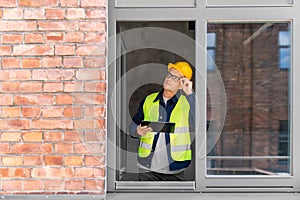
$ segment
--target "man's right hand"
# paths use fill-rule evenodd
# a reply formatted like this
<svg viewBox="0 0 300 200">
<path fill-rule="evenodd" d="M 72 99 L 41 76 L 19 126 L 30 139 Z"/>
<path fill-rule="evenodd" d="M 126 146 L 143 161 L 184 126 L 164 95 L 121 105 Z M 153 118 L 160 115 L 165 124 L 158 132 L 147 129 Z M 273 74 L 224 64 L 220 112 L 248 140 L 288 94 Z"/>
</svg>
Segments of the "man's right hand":
<svg viewBox="0 0 300 200">
<path fill-rule="evenodd" d="M 141 126 L 141 123 L 137 128 L 137 135 L 142 136 L 143 136 L 149 132 L 152 132 L 152 128 L 147 126 Z"/>
</svg>

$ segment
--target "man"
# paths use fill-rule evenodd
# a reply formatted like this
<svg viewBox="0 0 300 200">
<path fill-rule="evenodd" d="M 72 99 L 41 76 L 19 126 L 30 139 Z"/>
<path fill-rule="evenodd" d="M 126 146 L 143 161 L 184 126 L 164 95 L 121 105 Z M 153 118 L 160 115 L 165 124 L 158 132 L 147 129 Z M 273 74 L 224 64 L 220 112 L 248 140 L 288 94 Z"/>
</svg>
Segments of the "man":
<svg viewBox="0 0 300 200">
<path fill-rule="evenodd" d="M 176 62 L 175 64 L 169 63 L 168 66 L 168 72 L 165 78 L 162 91 L 148 95 L 140 104 L 138 111 L 129 127 L 129 131 L 131 135 L 140 139 L 140 142 L 138 150 L 138 166 L 140 170 L 139 176 L 139 180 L 144 181 L 184 181 L 184 169 L 190 165 L 192 157 L 190 132 L 194 131 L 195 107 L 195 97 L 193 92 L 191 79 L 193 73 L 190 65 L 186 62 Z M 142 120 L 151 121 L 175 122 L 175 129 L 174 133 L 152 132 L 152 128 L 147 126 L 141 126 Z"/>
</svg>

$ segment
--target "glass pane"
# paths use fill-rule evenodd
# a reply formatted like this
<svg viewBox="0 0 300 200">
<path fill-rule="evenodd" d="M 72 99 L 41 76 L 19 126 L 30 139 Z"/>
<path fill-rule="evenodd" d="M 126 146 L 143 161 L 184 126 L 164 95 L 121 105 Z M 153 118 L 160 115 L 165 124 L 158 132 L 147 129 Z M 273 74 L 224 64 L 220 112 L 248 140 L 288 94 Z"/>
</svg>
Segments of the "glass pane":
<svg viewBox="0 0 300 200">
<path fill-rule="evenodd" d="M 290 162 L 291 158 L 290 151 L 291 147 L 290 138 L 290 66 L 291 60 L 290 51 L 290 23 L 208 23 L 208 33 L 215 32 L 216 36 L 215 65 L 216 69 L 212 71 L 207 65 L 207 80 L 208 84 L 207 99 L 207 116 L 208 124 L 207 139 L 207 175 L 291 175 L 291 169 Z M 218 97 L 219 91 L 214 89 L 214 81 L 219 73 L 225 87 L 226 105 L 220 103 Z M 226 109 L 222 131 L 218 132 L 213 127 L 221 121 L 218 114 L 219 109 Z M 285 67 L 283 71 L 279 65 Z M 213 108 L 218 112 L 213 113 Z"/>
<path fill-rule="evenodd" d="M 280 31 L 279 34 L 279 45 L 282 46 L 288 45 L 292 44 L 290 42 L 290 32 L 288 31 Z"/>
<path fill-rule="evenodd" d="M 284 69 L 286 68 L 290 68 L 291 59 L 290 54 L 290 48 L 280 48 L 279 53 L 279 62 L 280 68 Z"/>
<path fill-rule="evenodd" d="M 207 52 L 207 70 L 214 70 L 215 68 L 215 49 L 208 49 Z"/>
<path fill-rule="evenodd" d="M 216 45 L 216 33 L 207 33 L 207 47 L 215 47 Z"/>
<path fill-rule="evenodd" d="M 180 129 L 189 128 L 189 133 L 190 141 L 183 144 L 178 143 L 179 136 L 183 141 L 187 140 L 186 133 L 180 135 L 161 131 L 155 132 L 152 142 L 144 138 L 139 138 L 136 134 L 137 126 L 141 124 L 142 120 L 152 121 L 184 123 L 173 117 L 173 111 L 177 115 L 183 112 L 177 109 L 182 109 L 189 110 L 185 102 L 176 105 L 180 105 L 175 108 L 175 102 L 179 103 L 179 99 L 186 94 L 179 87 L 180 82 L 174 76 L 180 77 L 184 74 L 170 72 L 173 76 L 167 77 L 168 68 L 168 64 L 180 61 L 188 62 L 191 66 L 193 73 L 195 73 L 193 64 L 195 59 L 195 23 L 188 21 L 156 22 L 146 21 L 138 22 L 140 21 L 129 22 L 123 21 L 117 23 L 118 36 L 117 39 L 122 46 L 117 67 L 117 83 L 120 87 L 120 92 L 118 97 L 120 105 L 118 112 L 120 122 L 116 123 L 120 125 L 117 137 L 117 145 L 119 148 L 118 159 L 117 180 L 123 184 L 123 181 L 150 181 L 174 181 L 187 182 L 191 182 L 195 180 L 194 160 L 188 157 L 182 156 L 181 160 L 176 160 L 172 151 L 174 140 L 178 145 L 178 155 L 183 151 L 182 147 L 191 149 L 194 153 L 194 139 L 191 129 L 194 129 L 189 120 L 189 126 L 185 125 Z M 176 83 L 176 87 L 173 85 L 179 98 L 176 100 L 173 94 L 167 100 L 163 92 L 166 88 L 165 80 L 175 81 L 169 85 Z M 149 179 L 145 180 L 145 171 L 154 171 L 167 176 L 162 176 L 158 179 L 152 179 L 154 174 L 150 174 Z M 153 100 L 146 103 L 145 98 L 153 94 L 158 94 L 159 91 L 161 95 L 159 101 Z M 184 112 L 185 116 L 191 116 L 189 112 Z M 190 81 L 195 82 L 194 74 Z M 179 130 L 175 124 L 175 129 Z M 184 173 L 181 173 L 183 168 Z"/>
</svg>

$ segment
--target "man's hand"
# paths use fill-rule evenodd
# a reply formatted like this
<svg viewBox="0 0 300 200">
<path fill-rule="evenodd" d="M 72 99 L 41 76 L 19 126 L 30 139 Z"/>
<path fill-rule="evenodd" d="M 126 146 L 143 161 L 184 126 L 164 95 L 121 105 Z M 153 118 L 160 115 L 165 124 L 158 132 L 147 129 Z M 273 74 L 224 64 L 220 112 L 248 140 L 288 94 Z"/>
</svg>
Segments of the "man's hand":
<svg viewBox="0 0 300 200">
<path fill-rule="evenodd" d="M 152 132 L 152 128 L 147 126 L 143 126 L 139 125 L 137 128 L 137 135 L 142 136 L 144 136 L 146 133 L 151 132 Z"/>
<path fill-rule="evenodd" d="M 184 91 L 186 95 L 189 95 L 193 93 L 193 87 L 192 89 L 193 84 L 189 79 L 185 78 L 181 78 L 180 81 L 182 90 Z"/>
</svg>

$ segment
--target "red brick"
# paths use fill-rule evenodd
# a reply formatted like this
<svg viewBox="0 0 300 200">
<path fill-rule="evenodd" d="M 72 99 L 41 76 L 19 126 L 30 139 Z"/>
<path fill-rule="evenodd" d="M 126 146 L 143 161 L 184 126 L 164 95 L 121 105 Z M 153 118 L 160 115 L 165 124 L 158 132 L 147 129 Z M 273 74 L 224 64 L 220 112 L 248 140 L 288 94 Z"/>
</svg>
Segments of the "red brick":
<svg viewBox="0 0 300 200">
<path fill-rule="evenodd" d="M 82 166 L 83 164 L 83 160 L 81 156 L 66 156 L 65 159 L 64 164 L 67 166 Z"/>
<path fill-rule="evenodd" d="M 47 46 L 29 45 L 15 45 L 13 49 L 13 55 L 18 56 L 23 56 L 27 55 L 32 56 L 49 55 L 54 55 L 54 47 L 52 46 Z"/>
<path fill-rule="evenodd" d="M 64 82 L 64 92 L 82 92 L 83 90 L 83 83 L 81 82 Z"/>
<path fill-rule="evenodd" d="M 106 18 L 106 12 L 105 10 L 95 9 L 90 9 L 86 10 L 86 18 L 89 19 L 96 19 L 105 20 Z"/>
<path fill-rule="evenodd" d="M 63 116 L 69 118 L 67 117 L 72 118 L 78 118 L 83 116 L 82 108 L 80 107 L 76 107 L 73 106 L 69 107 L 65 107 L 63 111 Z"/>
<path fill-rule="evenodd" d="M 65 57 L 63 62 L 63 66 L 66 68 L 82 68 L 83 66 L 83 61 L 82 57 Z"/>
<path fill-rule="evenodd" d="M 25 154 L 30 153 L 28 154 L 43 153 L 53 153 L 52 144 L 45 144 L 27 143 L 25 144 L 14 144 L 12 148 L 14 149 L 12 151 L 15 153 L 21 154 Z"/>
<path fill-rule="evenodd" d="M 80 22 L 77 22 L 80 24 L 78 24 L 80 32 L 81 31 L 88 31 L 92 32 L 96 30 L 105 32 L 106 28 L 106 26 L 105 22 L 93 21 L 84 21 Z"/>
<path fill-rule="evenodd" d="M 30 128 L 30 121 L 28 120 L 18 119 L 14 119 L 12 120 L 0 120 L 0 129 L 5 130 L 23 130 L 23 129 L 25 130 Z"/>
<path fill-rule="evenodd" d="M 52 168 L 49 167 L 45 168 L 33 168 L 32 171 L 32 177 L 37 178 L 72 178 L 74 175 L 74 169 L 70 168 L 61 168 L 63 167 L 56 168 L 58 167 Z"/>
<path fill-rule="evenodd" d="M 17 0 L 1 0 L 0 3 L 0 7 L 16 7 L 17 5 Z"/>
<path fill-rule="evenodd" d="M 46 36 L 47 42 L 49 43 L 53 42 L 54 43 L 62 42 L 64 38 L 64 37 L 63 33 L 57 32 L 59 33 L 53 32 L 49 32 L 51 33 L 47 33 Z"/>
<path fill-rule="evenodd" d="M 46 14 L 46 19 L 64 19 L 64 14 L 65 10 L 63 9 L 47 9 L 45 10 Z"/>
<path fill-rule="evenodd" d="M 43 160 L 42 156 L 24 156 L 23 161 L 24 159 L 24 166 L 37 166 L 42 165 L 43 161 Z"/>
<path fill-rule="evenodd" d="M 33 43 L 44 43 L 44 37 L 42 33 L 31 33 L 29 34 L 25 34 L 25 43 L 30 43 L 28 44 Z"/>
<path fill-rule="evenodd" d="M 2 183 L 2 187 L 4 191 L 21 191 L 22 189 L 22 180 L 3 180 Z"/>
<path fill-rule="evenodd" d="M 3 19 L 22 19 L 23 11 L 21 8 L 14 8 L 12 9 L 4 9 L 3 12 Z"/>
<path fill-rule="evenodd" d="M 89 119 L 80 119 L 78 120 L 74 120 L 74 125 L 75 129 L 80 129 L 78 130 L 85 129 L 94 129 L 95 127 L 95 120 Z"/>
<path fill-rule="evenodd" d="M 105 167 L 105 157 L 103 156 L 85 156 L 84 161 L 85 166 L 92 166 Z"/>
<path fill-rule="evenodd" d="M 23 58 L 22 61 L 22 68 L 40 68 L 41 66 L 41 59 L 37 58 Z"/>
<path fill-rule="evenodd" d="M 0 71 L 0 80 L 6 80 L 4 81 L 13 80 L 30 80 L 31 76 L 31 72 L 28 70 L 4 70 Z"/>
<path fill-rule="evenodd" d="M 8 172 L 8 168 L 0 168 L 0 178 L 8 178 L 9 176 Z"/>
<path fill-rule="evenodd" d="M 21 85 L 21 91 L 25 93 L 30 93 L 41 92 L 42 90 L 42 83 L 40 82 L 22 82 Z"/>
<path fill-rule="evenodd" d="M 11 55 L 12 47 L 10 46 L 0 46 L 0 56 L 7 56 Z M 1 21 L 0 23 L 0 28 L 1 26 Z"/>
<path fill-rule="evenodd" d="M 32 76 L 33 79 L 36 80 L 72 80 L 75 74 L 74 75 L 74 70 L 68 70 L 54 69 L 50 69 L 48 70 L 34 70 Z"/>
<path fill-rule="evenodd" d="M 81 0 L 81 6 L 84 7 L 106 7 L 106 1 L 104 0 Z"/>
<path fill-rule="evenodd" d="M 3 132 L 1 135 L 1 141 L 7 141 L 14 142 L 12 141 L 16 142 L 21 141 L 21 133 L 19 132 Z"/>
<path fill-rule="evenodd" d="M 61 67 L 62 65 L 62 57 L 43 57 L 43 67 L 46 68 L 54 68 Z"/>
<path fill-rule="evenodd" d="M 104 168 L 91 168 L 85 167 L 87 168 L 75 168 L 75 177 L 78 178 L 103 178 L 105 174 L 105 172 Z"/>
<path fill-rule="evenodd" d="M 61 82 L 47 82 L 43 84 L 45 85 L 44 86 L 43 91 L 46 92 L 59 92 L 63 91 L 63 83 Z"/>
<path fill-rule="evenodd" d="M 105 117 L 105 111 L 106 111 L 105 107 L 99 106 L 97 107 L 90 107 L 90 108 L 88 107 L 84 108 L 84 116 L 97 117 L 97 118 L 100 117 Z"/>
<path fill-rule="evenodd" d="M 72 144 L 64 143 L 56 143 L 58 144 L 54 144 L 54 149 L 55 153 L 62 154 L 68 154 L 73 153 L 73 146 Z"/>
<path fill-rule="evenodd" d="M 45 165 L 57 165 L 61 166 L 63 162 L 63 157 L 61 156 L 45 156 L 44 161 L 45 161 Z"/>
<path fill-rule="evenodd" d="M 36 22 L 30 21 L 0 21 L 0 31 L 3 32 L 20 31 L 20 32 L 27 31 L 32 31 L 36 30 L 37 25 Z"/>
<path fill-rule="evenodd" d="M 43 31 L 75 31 L 77 26 L 75 22 L 68 21 L 70 22 L 44 22 L 40 21 L 42 22 L 38 22 L 38 30 Z"/>
<path fill-rule="evenodd" d="M 63 109 L 64 108 L 58 107 L 52 107 L 48 108 L 44 108 L 42 112 L 42 116 L 45 118 L 51 118 L 62 117 Z"/>
<path fill-rule="evenodd" d="M 28 168 L 9 168 L 8 172 L 10 177 L 17 178 L 30 178 L 31 172 L 32 171 Z"/>
<path fill-rule="evenodd" d="M 102 57 L 100 56 L 101 57 L 96 57 L 86 58 L 84 61 L 84 67 L 87 68 L 104 68 L 106 65 L 106 59 L 103 55 Z"/>
<path fill-rule="evenodd" d="M 44 135 L 44 141 L 48 142 L 52 141 L 50 142 L 58 141 L 62 141 L 63 135 L 63 133 L 61 132 L 45 132 Z"/>
<path fill-rule="evenodd" d="M 96 70 L 92 69 L 94 70 L 79 70 L 76 75 L 76 78 L 79 80 L 105 80 L 106 77 L 105 72 L 104 70 Z"/>
<path fill-rule="evenodd" d="M 69 141 L 69 142 L 71 141 L 76 142 L 80 142 L 82 141 L 81 138 L 82 133 L 79 131 L 75 132 L 65 132 L 64 137 L 64 141 Z"/>
<path fill-rule="evenodd" d="M 106 47 L 104 45 L 100 46 L 90 45 L 81 45 L 83 46 L 78 46 L 76 50 L 76 55 L 81 56 L 98 56 L 105 55 L 105 53 Z"/>
<path fill-rule="evenodd" d="M 13 103 L 13 96 L 12 95 L 4 94 L 0 94 L 0 104 L 1 106 L 6 105 L 12 105 Z"/>
<path fill-rule="evenodd" d="M 56 98 L 56 104 L 72 104 L 73 102 L 73 97 L 71 95 L 65 94 L 60 94 L 62 95 L 58 95 Z"/>
<path fill-rule="evenodd" d="M 26 132 L 22 134 L 23 141 L 26 142 L 41 142 L 43 138 L 42 136 L 42 132 Z"/>
<path fill-rule="evenodd" d="M 77 7 L 78 5 L 78 0 L 60 0 L 60 5 L 63 7 Z"/>
<path fill-rule="evenodd" d="M 77 104 L 94 105 L 100 105 L 105 104 L 105 97 L 106 99 L 105 95 L 99 94 L 75 94 L 74 97 L 74 103 Z"/>
<path fill-rule="evenodd" d="M 101 43 L 105 43 L 106 37 L 106 36 L 103 32 L 102 34 L 96 33 L 89 33 L 85 34 L 85 43 L 95 43 L 99 44 Z"/>
<path fill-rule="evenodd" d="M 55 129 L 72 129 L 73 127 L 73 122 L 70 120 L 45 120 L 41 119 L 39 120 L 33 120 L 32 123 L 32 128 L 37 129 L 46 129 L 50 130 Z"/>
<path fill-rule="evenodd" d="M 41 168 L 37 168 L 35 167 L 31 169 L 33 170 L 32 171 L 31 176 L 34 178 L 43 178 L 43 179 L 47 177 L 47 170 L 48 172 L 49 168 L 44 168 L 46 167 Z"/>
<path fill-rule="evenodd" d="M 98 122 L 97 123 L 96 127 L 97 129 L 101 129 L 104 130 L 106 126 L 106 120 L 104 119 L 100 119 L 96 121 Z"/>
<path fill-rule="evenodd" d="M 9 58 L 11 57 L 5 58 L 5 56 L 2 60 L 2 68 L 5 69 L 20 68 L 20 58 Z"/>
<path fill-rule="evenodd" d="M 61 190 L 63 189 L 63 185 L 62 180 L 53 180 L 49 179 L 51 180 L 44 180 L 44 190 Z"/>
<path fill-rule="evenodd" d="M 98 154 L 102 153 L 101 154 L 105 153 L 105 149 L 104 145 L 100 144 L 76 144 L 75 143 L 74 148 L 75 153 L 86 154 L 86 153 L 91 154 L 91 153 L 94 154 Z"/>
<path fill-rule="evenodd" d="M 65 35 L 65 42 L 74 43 L 79 43 L 83 42 L 84 38 L 84 34 L 81 32 L 67 32 Z"/>
<path fill-rule="evenodd" d="M 15 105 L 52 105 L 53 103 L 53 97 L 52 95 L 42 94 L 33 94 L 31 95 L 15 95 L 14 102 Z"/>
<path fill-rule="evenodd" d="M 9 118 L 20 117 L 21 113 L 21 108 L 19 107 L 2 107 L 2 117 Z"/>
<path fill-rule="evenodd" d="M 18 44 L 22 43 L 22 35 L 20 34 L 3 34 L 2 36 L 2 40 L 3 44 Z"/>
<path fill-rule="evenodd" d="M 66 18 L 69 19 L 85 19 L 85 9 L 79 8 L 69 8 L 71 9 L 67 9 Z"/>
<path fill-rule="evenodd" d="M 55 45 L 55 55 L 74 55 L 75 51 L 75 46 L 73 45 Z"/>
<path fill-rule="evenodd" d="M 88 142 L 93 142 L 104 143 L 106 139 L 106 136 L 105 131 L 98 130 L 96 131 L 86 131 L 85 134 L 85 140 L 83 141 Z"/>
<path fill-rule="evenodd" d="M 88 92 L 106 92 L 106 82 L 86 82 L 85 85 L 85 91 Z"/>
<path fill-rule="evenodd" d="M 4 82 L 1 84 L 2 90 L 2 92 L 19 92 L 20 90 L 20 83 L 18 82 Z"/>
<path fill-rule="evenodd" d="M 104 189 L 104 180 L 85 180 L 85 189 L 88 190 L 94 190 L 99 191 Z"/>
<path fill-rule="evenodd" d="M 2 159 L 2 166 L 20 166 L 24 163 L 23 162 L 22 156 L 3 156 Z"/>
<path fill-rule="evenodd" d="M 43 188 L 43 184 L 42 180 L 25 180 L 24 183 L 24 190 L 42 190 Z"/>
<path fill-rule="evenodd" d="M 44 19 L 44 10 L 42 9 L 32 8 L 34 9 L 30 8 L 28 9 L 24 9 L 24 19 L 32 19 L 36 20 L 40 19 Z"/>
<path fill-rule="evenodd" d="M 82 185 L 84 185 L 82 180 L 68 180 L 70 181 L 65 181 L 65 189 L 68 190 L 83 190 L 84 188 L 84 186 Z"/>
<path fill-rule="evenodd" d="M 24 117 L 31 117 L 29 118 L 34 117 L 40 117 L 41 113 L 41 108 L 37 107 L 23 107 L 22 109 L 22 113 Z"/>
<path fill-rule="evenodd" d="M 51 6 L 57 6 L 58 4 L 58 0 L 42 0 L 44 1 L 38 0 L 19 0 L 19 5 L 21 6 L 36 7 Z"/>
<path fill-rule="evenodd" d="M 10 153 L 10 144 L 2 143 L 0 143 L 0 153 L 5 154 Z"/>
</svg>

